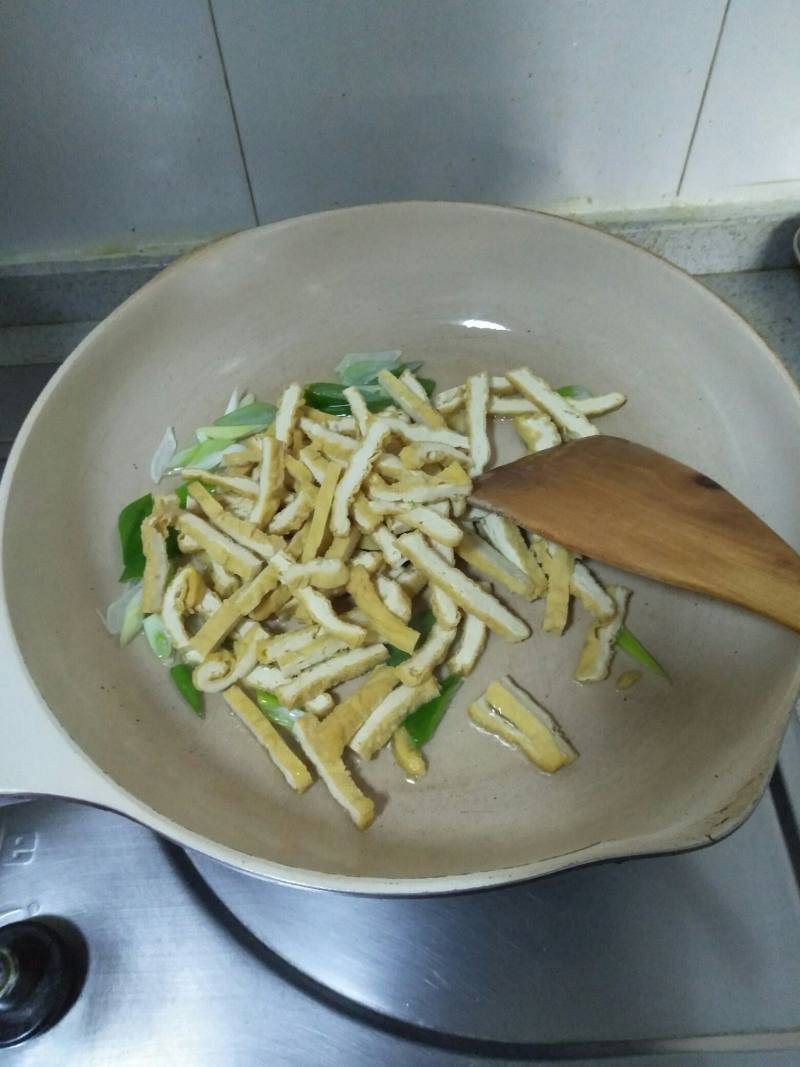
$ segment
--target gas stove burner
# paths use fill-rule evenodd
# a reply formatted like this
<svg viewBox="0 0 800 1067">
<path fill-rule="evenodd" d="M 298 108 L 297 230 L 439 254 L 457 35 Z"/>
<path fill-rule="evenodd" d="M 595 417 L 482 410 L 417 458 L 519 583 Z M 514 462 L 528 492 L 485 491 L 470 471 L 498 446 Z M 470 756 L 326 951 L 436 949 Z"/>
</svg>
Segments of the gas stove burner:
<svg viewBox="0 0 800 1067">
<path fill-rule="evenodd" d="M 64 930 L 64 923 L 60 927 L 38 920 L 19 922 L 0 927 L 0 1048 L 16 1045 L 42 1032 L 60 1020 L 75 1001 L 85 972 L 85 961 L 82 942 L 74 932 L 71 937 Z"/>
</svg>

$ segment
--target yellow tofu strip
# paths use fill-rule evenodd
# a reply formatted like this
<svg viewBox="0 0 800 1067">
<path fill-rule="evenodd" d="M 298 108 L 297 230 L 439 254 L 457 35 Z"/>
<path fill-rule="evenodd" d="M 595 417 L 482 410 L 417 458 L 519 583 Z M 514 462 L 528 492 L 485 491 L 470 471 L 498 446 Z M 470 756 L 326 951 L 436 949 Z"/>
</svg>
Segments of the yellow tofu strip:
<svg viewBox="0 0 800 1067">
<path fill-rule="evenodd" d="M 375 705 L 396 684 L 391 668 L 377 668 L 360 688 L 341 704 L 321 724 L 311 716 L 304 716 L 296 724 L 294 734 L 304 753 L 312 763 L 334 799 L 342 806 L 359 829 L 366 829 L 374 819 L 374 802 L 360 790 L 342 759 L 342 754 L 347 743 Z"/>
<path fill-rule="evenodd" d="M 293 499 L 274 515 L 269 525 L 269 532 L 273 534 L 287 534 L 297 530 L 304 525 L 306 521 L 312 513 L 315 505 L 316 491 L 302 486 L 298 491 Z"/>
<path fill-rule="evenodd" d="M 342 472 L 342 467 L 334 461 L 330 461 L 315 501 L 313 514 L 305 541 L 301 558 L 303 562 L 307 562 L 315 558 L 318 554 L 328 531 L 328 523 L 335 490 L 339 477 Z"/>
<path fill-rule="evenodd" d="M 630 591 L 622 587 L 609 586 L 608 592 L 613 600 L 617 613 L 610 621 L 602 622 L 595 619 L 589 626 L 575 674 L 575 679 L 580 682 L 600 681 L 608 676 L 616 649 L 615 641 L 618 633 L 624 622 Z"/>
<path fill-rule="evenodd" d="M 371 759 L 385 745 L 389 742 L 394 732 L 411 713 L 438 694 L 438 687 L 434 679 L 430 678 L 414 688 L 402 684 L 389 693 L 378 705 L 350 742 L 350 746 L 362 759 Z"/>
<path fill-rule="evenodd" d="M 344 682 L 362 675 L 388 658 L 388 651 L 384 644 L 374 644 L 338 654 L 327 660 L 302 672 L 293 679 L 277 687 L 276 694 L 281 703 L 287 707 L 303 706 L 308 700 Z"/>
<path fill-rule="evenodd" d="M 141 536 L 145 565 L 143 578 L 142 611 L 147 614 L 161 611 L 169 573 L 169 564 L 166 545 L 166 536 L 164 530 L 164 518 L 159 515 L 151 514 L 141 523 Z"/>
<path fill-rule="evenodd" d="M 294 483 L 296 489 L 303 487 L 314 487 L 314 480 L 312 475 L 307 466 L 291 454 L 287 452 L 284 459 L 286 473 L 288 474 Z"/>
<path fill-rule="evenodd" d="M 343 396 L 350 406 L 361 436 L 365 436 L 369 426 L 371 416 L 362 394 L 357 387 L 351 386 L 343 389 Z"/>
<path fill-rule="evenodd" d="M 536 542 L 537 556 L 548 577 L 548 586 L 543 627 L 543 631 L 561 634 L 567 625 L 571 582 L 574 562 L 574 557 L 567 549 L 549 542 Z"/>
<path fill-rule="evenodd" d="M 352 516 L 357 526 L 365 533 L 371 533 L 381 522 L 381 516 L 363 494 L 359 493 L 356 497 L 352 505 Z"/>
<path fill-rule="evenodd" d="M 391 430 L 386 420 L 378 419 L 371 423 L 363 440 L 348 462 L 348 466 L 340 480 L 334 494 L 330 518 L 330 527 L 334 536 L 345 536 L 350 530 L 350 504 L 359 492 L 363 483 L 369 474 L 382 449 L 384 444 L 391 434 Z"/>
<path fill-rule="evenodd" d="M 487 420 L 489 400 L 489 385 L 488 376 L 485 372 L 480 374 L 471 376 L 467 379 L 465 393 L 465 407 L 467 418 L 467 429 L 470 445 L 471 465 L 470 474 L 474 477 L 483 473 L 490 458 L 490 445 L 487 430 Z"/>
<path fill-rule="evenodd" d="M 304 399 L 304 389 L 297 383 L 292 383 L 284 391 L 278 404 L 274 425 L 275 440 L 285 445 L 289 443 L 291 433 L 297 424 L 298 415 Z"/>
<path fill-rule="evenodd" d="M 524 735 L 528 742 L 524 752 L 539 768 L 551 774 L 577 759 L 577 753 L 550 714 L 506 676 L 502 682 L 495 681 L 490 684 L 483 696 L 487 704 Z"/>
<path fill-rule="evenodd" d="M 521 397 L 493 397 L 489 401 L 488 414 L 493 417 L 504 418 L 514 417 L 537 414 L 540 410 L 530 401 Z"/>
<path fill-rule="evenodd" d="M 555 423 L 548 415 L 543 412 L 535 415 L 514 418 L 513 423 L 517 432 L 530 453 L 540 452 L 562 444 L 561 436 Z"/>
<path fill-rule="evenodd" d="M 293 596 L 292 588 L 286 586 L 281 586 L 267 594 L 249 614 L 251 619 L 255 621 L 263 621 L 276 615 L 286 606 Z"/>
<path fill-rule="evenodd" d="M 483 539 L 472 533 L 465 533 L 463 539 L 456 547 L 457 554 L 476 570 L 487 577 L 490 581 L 499 583 L 512 592 L 531 600 L 535 599 L 538 594 L 537 588 L 530 575 L 513 564 Z"/>
<path fill-rule="evenodd" d="M 397 545 L 397 540 L 385 525 L 380 525 L 373 531 L 372 535 L 388 566 L 393 567 L 401 566 L 404 562 L 404 558 Z"/>
<path fill-rule="evenodd" d="M 439 554 L 425 540 L 419 532 L 415 531 L 397 538 L 402 552 L 429 581 L 449 595 L 465 612 L 477 615 L 494 631 L 510 641 L 522 641 L 531 634 L 528 625 L 512 613 L 498 600 L 460 570 L 444 562 Z"/>
<path fill-rule="evenodd" d="M 297 565 L 284 553 L 276 553 L 270 564 L 284 585 L 289 588 L 300 606 L 304 609 L 310 619 L 317 623 L 325 630 L 346 642 L 353 649 L 364 643 L 367 632 L 362 628 L 346 622 L 339 617 L 333 609 L 329 599 L 325 595 L 310 587 L 301 587 L 291 581 Z M 324 561 L 343 566 L 339 561 Z M 309 564 L 299 566 L 309 568 Z"/>
<path fill-rule="evenodd" d="M 587 417 L 595 417 L 612 412 L 626 403 L 626 397 L 617 391 L 608 394 L 580 399 L 576 398 L 569 398 L 570 404 L 579 412 Z"/>
<path fill-rule="evenodd" d="M 461 450 L 469 449 L 469 439 L 463 434 L 447 429 L 432 429 L 426 426 L 413 423 L 407 423 L 398 418 L 386 417 L 384 412 L 380 421 L 387 425 L 391 432 L 411 443 L 421 442 L 448 445 Z"/>
<path fill-rule="evenodd" d="M 339 589 L 346 585 L 349 575 L 349 567 L 340 560 L 332 559 L 314 559 L 304 563 L 294 563 L 289 561 L 288 565 L 280 564 L 281 581 L 295 590 L 310 586 L 322 590 L 328 590 Z"/>
<path fill-rule="evenodd" d="M 272 724 L 262 713 L 256 704 L 237 686 L 233 686 L 223 693 L 226 702 L 265 749 L 290 786 L 298 793 L 303 793 L 312 785 L 313 780 L 308 769 L 289 747 Z"/>
<path fill-rule="evenodd" d="M 188 493 L 196 501 L 209 520 L 232 539 L 267 561 L 278 550 L 284 546 L 281 538 L 264 534 L 255 523 L 241 519 L 227 511 L 221 505 L 198 481 L 189 484 Z"/>
<path fill-rule="evenodd" d="M 412 605 L 411 600 L 399 583 L 383 574 L 379 574 L 375 579 L 375 587 L 382 601 L 390 612 L 407 624 L 412 614 Z"/>
<path fill-rule="evenodd" d="M 410 658 L 396 667 L 397 676 L 404 685 L 411 686 L 418 686 L 432 675 L 434 668 L 444 660 L 456 636 L 456 628 L 444 629 L 437 622 L 433 627 L 426 641 Z"/>
<path fill-rule="evenodd" d="M 179 569 L 167 586 L 164 594 L 161 611 L 162 620 L 175 648 L 182 650 L 189 646 L 190 638 L 183 621 L 184 616 L 194 611 L 202 599 L 206 589 L 203 579 L 193 566 L 187 564 Z"/>
<path fill-rule="evenodd" d="M 328 467 L 329 462 L 320 454 L 318 446 L 314 442 L 301 449 L 299 453 L 299 458 L 307 468 L 316 482 L 321 485 Z"/>
<path fill-rule="evenodd" d="M 305 417 L 300 419 L 300 428 L 311 441 L 316 443 L 321 451 L 331 458 L 349 464 L 358 448 L 358 442 L 351 438 L 333 431 L 309 418 Z"/>
<path fill-rule="evenodd" d="M 302 647 L 292 651 L 288 651 L 277 657 L 278 666 L 287 680 L 295 677 L 303 671 L 326 661 L 339 652 L 345 651 L 348 647 L 344 641 L 324 632 Z"/>
<path fill-rule="evenodd" d="M 456 523 L 428 507 L 420 506 L 409 511 L 400 513 L 397 518 L 408 526 L 420 531 L 431 540 L 452 548 L 459 543 L 463 536 L 463 531 Z"/>
<path fill-rule="evenodd" d="M 179 531 L 189 537 L 213 559 L 222 565 L 228 571 L 246 580 L 252 579 L 263 566 L 263 561 L 201 518 L 186 511 L 176 513 L 174 524 Z"/>
<path fill-rule="evenodd" d="M 361 532 L 356 528 L 352 528 L 350 532 L 343 537 L 334 537 L 325 552 L 325 558 L 334 559 L 338 559 L 344 562 L 350 560 L 357 548 L 361 539 Z"/>
<path fill-rule="evenodd" d="M 413 472 L 415 477 L 411 477 L 411 471 L 405 478 L 389 485 L 377 476 L 371 479 L 369 489 L 371 498 L 375 501 L 401 502 L 407 505 L 424 504 L 468 496 L 472 490 L 472 483 L 459 464 L 453 463 L 439 474 L 428 476 Z"/>
<path fill-rule="evenodd" d="M 433 398 L 433 405 L 437 411 L 444 415 L 452 414 L 464 407 L 464 388 L 460 385 L 440 392 Z"/>
<path fill-rule="evenodd" d="M 424 387 L 411 370 L 405 369 L 400 376 L 399 381 L 404 384 L 421 400 L 428 402 L 428 397 Z"/>
<path fill-rule="evenodd" d="M 285 450 L 283 444 L 271 437 L 262 437 L 260 443 L 261 455 L 257 497 L 249 516 L 250 520 L 259 527 L 264 527 L 272 518 L 279 507 L 284 493 L 284 468 Z"/>
<path fill-rule="evenodd" d="M 228 492 L 254 500 L 257 495 L 257 485 L 251 478 L 238 477 L 190 468 L 183 468 L 182 475 L 186 481 L 201 480 L 206 483 L 220 488 Z"/>
<path fill-rule="evenodd" d="M 360 566 L 353 566 L 351 570 L 347 590 L 358 608 L 367 616 L 372 626 L 386 641 L 408 653 L 413 651 L 419 639 L 419 633 L 407 625 L 387 608 L 375 587 L 367 570 Z"/>
<path fill-rule="evenodd" d="M 583 563 L 575 560 L 570 583 L 570 591 L 580 602 L 587 611 L 601 621 L 608 621 L 614 618 L 617 613 L 617 607 L 612 598 Z"/>
<path fill-rule="evenodd" d="M 263 664 L 269 664 L 277 661 L 279 657 L 299 650 L 313 641 L 320 633 L 318 626 L 312 625 L 303 628 L 266 636 L 259 645 L 258 652 L 258 660 Z"/>
<path fill-rule="evenodd" d="M 507 373 L 507 377 L 520 393 L 535 404 L 538 408 L 546 411 L 568 438 L 573 439 L 599 434 L 597 428 L 593 426 L 583 414 L 573 407 L 569 400 L 550 387 L 548 383 L 524 367 Z"/>
<path fill-rule="evenodd" d="M 513 521 L 499 514 L 488 513 L 480 520 L 479 527 L 481 534 L 514 566 L 528 574 L 534 584 L 536 596 L 544 595 L 547 588 L 547 578 L 536 557 L 525 541 L 520 530 Z"/>
<path fill-rule="evenodd" d="M 277 575 L 268 564 L 255 578 L 222 603 L 207 619 L 190 643 L 190 647 L 203 658 L 213 651 L 217 646 L 244 617 L 251 614 L 271 590 L 275 588 L 278 582 Z"/>
<path fill-rule="evenodd" d="M 465 614 L 460 633 L 453 652 L 447 664 L 450 673 L 465 676 L 471 673 L 486 644 L 488 633 L 485 623 L 475 615 Z"/>
<path fill-rule="evenodd" d="M 403 447 L 399 454 L 399 459 L 408 470 L 417 470 L 434 463 L 447 464 L 451 462 L 456 462 L 468 469 L 472 462 L 471 456 L 460 449 L 447 445 L 422 442 L 417 442 Z"/>
<path fill-rule="evenodd" d="M 406 414 L 415 421 L 431 429 L 447 429 L 444 417 L 429 404 L 427 398 L 422 398 L 404 382 L 397 378 L 387 369 L 383 369 L 378 372 L 377 380 L 384 390 Z"/>
<path fill-rule="evenodd" d="M 395 731 L 392 737 L 392 750 L 395 761 L 406 778 L 413 781 L 423 776 L 427 770 L 427 763 L 421 751 L 413 745 L 405 726 L 401 725 Z"/>
</svg>

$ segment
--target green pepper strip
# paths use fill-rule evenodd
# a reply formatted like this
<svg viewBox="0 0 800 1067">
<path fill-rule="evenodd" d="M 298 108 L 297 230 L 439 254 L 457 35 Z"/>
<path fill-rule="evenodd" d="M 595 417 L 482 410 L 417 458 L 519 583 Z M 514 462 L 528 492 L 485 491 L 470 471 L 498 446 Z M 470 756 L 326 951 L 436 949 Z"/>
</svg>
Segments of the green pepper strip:
<svg viewBox="0 0 800 1067">
<path fill-rule="evenodd" d="M 170 669 L 170 675 L 178 690 L 192 709 L 199 717 L 204 718 L 204 710 L 202 693 L 195 687 L 192 678 L 192 668 L 187 664 L 180 664 Z"/>
<path fill-rule="evenodd" d="M 433 736 L 462 681 L 460 675 L 454 674 L 447 677 L 442 684 L 438 695 L 420 707 L 405 719 L 404 725 L 413 745 L 418 748 L 426 744 Z"/>
</svg>

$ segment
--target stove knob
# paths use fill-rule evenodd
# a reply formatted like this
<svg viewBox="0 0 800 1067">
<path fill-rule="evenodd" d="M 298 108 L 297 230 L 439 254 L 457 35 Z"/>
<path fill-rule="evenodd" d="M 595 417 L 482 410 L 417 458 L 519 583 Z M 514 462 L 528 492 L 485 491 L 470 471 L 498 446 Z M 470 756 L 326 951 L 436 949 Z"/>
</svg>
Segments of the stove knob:
<svg viewBox="0 0 800 1067">
<path fill-rule="evenodd" d="M 49 1028 L 63 1016 L 75 1000 L 85 970 L 80 951 L 52 927 L 41 921 L 24 921 L 0 927 L 0 1048 L 17 1044 Z"/>
</svg>

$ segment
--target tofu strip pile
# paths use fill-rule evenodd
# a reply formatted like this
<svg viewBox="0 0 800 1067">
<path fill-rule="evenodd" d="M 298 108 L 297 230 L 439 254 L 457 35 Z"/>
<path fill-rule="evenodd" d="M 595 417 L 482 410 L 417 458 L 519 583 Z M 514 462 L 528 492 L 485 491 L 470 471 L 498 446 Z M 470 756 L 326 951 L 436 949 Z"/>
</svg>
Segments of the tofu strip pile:
<svg viewBox="0 0 800 1067">
<path fill-rule="evenodd" d="M 491 464 L 491 419 L 511 419 L 523 447 L 533 453 L 599 431 L 589 419 L 622 406 L 622 394 L 578 400 L 564 396 L 524 366 L 498 377 L 482 372 L 431 398 L 411 371 L 381 370 L 376 379 L 392 405 L 374 414 L 357 386 L 344 390 L 352 415 L 329 415 L 306 405 L 304 388 L 293 382 L 282 392 L 273 425 L 240 441 L 216 472 L 184 468 L 185 506 L 174 493 L 155 496 L 153 511 L 142 523 L 144 613 L 158 615 L 179 659 L 191 668 L 193 685 L 202 692 L 222 694 L 229 708 L 258 741 L 292 790 L 303 794 L 318 777 L 361 830 L 374 821 L 375 805 L 353 777 L 352 760 L 369 761 L 387 746 L 409 780 L 424 774 L 427 766 L 407 719 L 440 698 L 440 682 L 450 675 L 470 675 L 492 634 L 510 643 L 525 641 L 532 632 L 513 605 L 542 599 L 544 632 L 563 633 L 574 598 L 589 618 L 586 637 L 575 676 L 582 683 L 608 676 L 629 593 L 619 587 L 604 588 L 580 558 L 503 518 L 468 505 L 473 480 Z M 474 725 L 516 748 L 539 769 L 552 774 L 577 756 L 549 714 L 510 680 L 493 683 L 467 710 Z M 413 624 L 420 606 L 430 610 L 433 625 L 425 638 Z M 262 710 L 265 692 L 285 716 L 278 721 Z M 178 539 L 177 568 L 168 557 L 169 537 Z"/>
</svg>

